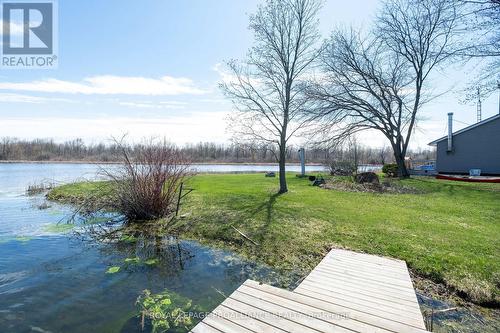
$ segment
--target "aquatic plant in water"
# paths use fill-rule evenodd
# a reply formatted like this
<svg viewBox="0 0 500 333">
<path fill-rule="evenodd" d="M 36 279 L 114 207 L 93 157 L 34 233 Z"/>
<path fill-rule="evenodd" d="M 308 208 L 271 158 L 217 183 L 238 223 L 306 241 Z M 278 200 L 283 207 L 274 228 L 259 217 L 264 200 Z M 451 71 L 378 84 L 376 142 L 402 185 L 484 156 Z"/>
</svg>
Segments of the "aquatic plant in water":
<svg viewBox="0 0 500 333">
<path fill-rule="evenodd" d="M 14 239 L 14 240 L 23 244 L 25 244 L 33 239 L 33 237 L 29 236 L 16 236 Z"/>
<path fill-rule="evenodd" d="M 140 258 L 138 257 L 134 257 L 132 258 L 126 258 L 124 261 L 125 264 L 131 264 L 131 265 L 135 264 L 139 264 L 140 262 Z"/>
<path fill-rule="evenodd" d="M 153 294 L 150 290 L 144 290 L 141 295 L 137 298 L 136 303 L 139 309 L 142 320 L 143 328 L 146 318 L 150 321 L 152 332 L 153 333 L 165 332 L 172 329 L 178 329 L 188 331 L 193 324 L 192 318 L 187 313 L 188 311 L 192 311 L 192 304 L 191 300 L 174 293 L 167 290 L 157 294 Z"/>
<path fill-rule="evenodd" d="M 45 226 L 44 226 L 43 230 L 46 232 L 53 233 L 63 233 L 71 231 L 75 226 L 71 224 L 61 224 L 57 223 L 59 224 L 49 224 Z"/>
<path fill-rule="evenodd" d="M 137 238 L 132 235 L 125 234 L 124 236 L 123 234 L 119 240 L 119 241 L 127 243 L 135 243 L 137 240 Z"/>
<path fill-rule="evenodd" d="M 159 260 L 156 258 L 151 258 L 146 260 L 145 259 L 144 264 L 145 264 L 149 266 L 153 266 L 159 263 Z"/>
<path fill-rule="evenodd" d="M 113 266 L 109 268 L 108 269 L 106 272 L 106 274 L 112 274 L 116 273 L 120 271 L 120 267 L 118 266 Z"/>
</svg>

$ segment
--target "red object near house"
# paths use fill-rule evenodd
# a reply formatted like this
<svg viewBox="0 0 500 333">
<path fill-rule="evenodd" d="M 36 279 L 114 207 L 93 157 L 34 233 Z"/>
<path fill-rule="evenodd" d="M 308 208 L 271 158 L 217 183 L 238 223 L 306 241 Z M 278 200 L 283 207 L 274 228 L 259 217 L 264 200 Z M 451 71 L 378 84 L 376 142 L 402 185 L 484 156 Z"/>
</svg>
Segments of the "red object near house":
<svg viewBox="0 0 500 333">
<path fill-rule="evenodd" d="M 473 182 L 494 183 L 500 183 L 500 177 L 477 176 L 452 175 L 449 175 L 440 174 L 436 175 L 436 179 L 451 180 L 456 181 Z"/>
</svg>

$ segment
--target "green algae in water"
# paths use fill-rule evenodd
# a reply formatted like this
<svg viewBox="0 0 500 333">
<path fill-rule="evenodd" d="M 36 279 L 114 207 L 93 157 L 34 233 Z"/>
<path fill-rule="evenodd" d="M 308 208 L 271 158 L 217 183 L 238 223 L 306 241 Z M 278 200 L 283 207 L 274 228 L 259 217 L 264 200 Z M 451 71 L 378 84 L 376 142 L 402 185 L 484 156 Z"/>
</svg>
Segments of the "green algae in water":
<svg viewBox="0 0 500 333">
<path fill-rule="evenodd" d="M 107 269 L 106 274 L 114 274 L 120 271 L 121 267 L 117 266 L 113 266 Z"/>
<path fill-rule="evenodd" d="M 85 224 L 88 225 L 95 224 L 99 224 L 108 222 L 111 219 L 107 217 L 103 217 L 95 216 L 97 217 L 92 217 L 85 220 Z"/>
<path fill-rule="evenodd" d="M 140 258 L 136 257 L 132 258 L 127 258 L 123 261 L 127 264 L 131 264 L 133 265 L 135 264 L 139 264 L 140 262 Z"/>
<path fill-rule="evenodd" d="M 193 325 L 192 317 L 188 315 L 188 312 L 198 311 L 192 305 L 192 301 L 173 292 L 166 290 L 160 293 L 154 294 L 149 290 L 144 290 L 140 296 L 137 299 L 136 303 L 140 312 L 140 316 L 148 320 L 151 327 L 151 332 L 155 333 L 160 332 L 165 332 L 171 329 L 182 329 L 188 331 Z"/>
<path fill-rule="evenodd" d="M 28 242 L 33 239 L 33 237 L 27 236 L 17 236 L 15 237 L 8 237 L 0 238 L 0 244 L 4 244 L 12 241 L 19 242 L 23 244 L 24 244 Z"/>
<path fill-rule="evenodd" d="M 26 236 L 18 236 L 14 238 L 14 240 L 23 244 L 24 244 L 32 240 L 33 238 L 34 237 Z"/>
<path fill-rule="evenodd" d="M 159 262 L 160 261 L 156 258 L 151 258 L 144 261 L 145 266 L 146 265 L 151 266 L 157 265 Z"/>
<path fill-rule="evenodd" d="M 129 243 L 133 243 L 137 241 L 137 238 L 131 235 L 123 235 L 122 237 L 121 235 L 120 241 L 122 242 Z"/>
<path fill-rule="evenodd" d="M 64 233 L 69 231 L 73 229 L 74 227 L 74 225 L 70 224 L 48 224 L 50 225 L 46 225 L 43 230 L 46 232 L 55 233 Z"/>
<path fill-rule="evenodd" d="M 124 263 L 128 266 L 136 266 L 140 265 L 153 266 L 157 265 L 159 263 L 159 259 L 155 258 L 151 258 L 144 260 L 142 260 L 138 257 L 135 257 L 131 258 L 126 258 L 124 259 Z"/>
</svg>

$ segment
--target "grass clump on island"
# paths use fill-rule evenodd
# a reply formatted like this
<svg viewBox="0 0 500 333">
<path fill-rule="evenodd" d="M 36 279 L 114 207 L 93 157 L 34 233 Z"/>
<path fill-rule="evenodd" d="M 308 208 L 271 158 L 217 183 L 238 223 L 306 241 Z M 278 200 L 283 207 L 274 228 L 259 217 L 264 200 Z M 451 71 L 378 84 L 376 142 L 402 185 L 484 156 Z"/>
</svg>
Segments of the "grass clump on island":
<svg viewBox="0 0 500 333">
<path fill-rule="evenodd" d="M 196 189 L 183 202 L 181 213 L 187 217 L 178 221 L 186 226 L 180 236 L 197 239 L 201 242 L 229 247 L 253 259 L 259 260 L 279 269 L 300 269 L 305 273 L 312 269 L 331 247 L 339 247 L 402 259 L 418 275 L 446 285 L 463 297 L 476 303 L 498 306 L 500 302 L 499 290 L 500 280 L 500 248 L 497 241 L 500 230 L 500 184 L 478 184 L 437 180 L 429 178 L 416 178 L 401 181 L 399 185 L 414 188 L 416 192 L 403 194 L 358 192 L 312 187 L 307 179 L 296 178 L 294 174 L 288 174 L 289 192 L 282 195 L 276 195 L 277 178 L 266 178 L 261 174 L 211 174 L 196 176 L 189 180 L 189 187 Z M 92 189 L 103 185 L 98 183 L 77 183 L 58 187 L 49 192 L 49 199 L 75 202 L 85 197 Z M 259 245 L 255 245 L 242 237 L 234 228 L 238 229 Z"/>
</svg>

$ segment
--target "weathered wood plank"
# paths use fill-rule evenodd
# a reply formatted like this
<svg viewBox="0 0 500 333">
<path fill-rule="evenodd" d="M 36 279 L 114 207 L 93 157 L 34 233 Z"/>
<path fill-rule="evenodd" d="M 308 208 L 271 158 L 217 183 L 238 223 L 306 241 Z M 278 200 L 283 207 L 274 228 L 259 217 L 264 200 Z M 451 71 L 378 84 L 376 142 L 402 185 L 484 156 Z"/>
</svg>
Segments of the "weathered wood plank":
<svg viewBox="0 0 500 333">
<path fill-rule="evenodd" d="M 225 333 L 210 326 L 203 321 L 202 321 L 191 330 L 191 332 L 196 333 Z"/>
<path fill-rule="evenodd" d="M 390 266 L 379 263 L 364 262 L 350 258 L 351 257 L 342 257 L 338 256 L 336 257 L 330 256 L 325 258 L 324 258 L 322 262 L 320 263 L 332 263 L 332 262 L 331 258 L 334 258 L 334 261 L 337 262 L 339 261 L 348 264 L 352 264 L 358 266 L 364 267 L 371 268 L 378 270 L 396 273 L 401 273 L 402 270 L 406 270 L 407 269 L 406 265 L 405 267 L 398 267 Z"/>
<path fill-rule="evenodd" d="M 327 259 L 331 257 L 341 258 L 343 260 L 348 260 L 358 262 L 362 262 L 363 264 L 380 265 L 396 269 L 406 268 L 406 263 L 403 261 L 381 257 L 369 255 L 348 251 L 333 249 L 326 255 L 324 259 Z"/>
<path fill-rule="evenodd" d="M 204 323 L 211 326 L 212 327 L 221 331 L 221 332 L 242 333 L 254 333 L 253 331 L 246 328 L 228 320 L 223 317 L 217 316 L 208 316 L 208 317 L 204 319 Z"/>
<path fill-rule="evenodd" d="M 224 305 L 221 305 L 213 312 L 218 315 L 223 316 L 236 323 L 255 332 L 283 333 L 288 331 L 282 329 L 278 327 L 273 326 L 246 315 L 244 313 L 236 311 Z M 278 324 L 282 320 L 278 318 L 273 324 Z M 244 311 L 244 307 L 238 306 L 238 310 Z"/>
<path fill-rule="evenodd" d="M 274 333 L 316 333 L 337 332 L 341 333 L 356 332 L 403 332 L 417 333 L 426 332 L 425 327 L 411 279 L 405 261 L 337 249 L 330 251 L 316 267 L 300 284 L 294 291 L 285 290 L 248 280 L 234 292 L 206 318 L 191 331 L 197 333 L 267 332 Z"/>
<path fill-rule="evenodd" d="M 406 280 L 411 281 L 409 275 L 407 271 L 391 271 L 379 269 L 372 268 L 365 265 L 354 264 L 348 263 L 338 260 L 336 260 L 334 264 L 330 262 L 325 262 L 317 266 L 326 269 L 340 269 L 353 270 L 359 272 L 363 272 L 367 274 L 379 277 L 386 277 L 390 278 Z"/>
<path fill-rule="evenodd" d="M 344 304 L 345 297 L 334 292 L 339 291 L 350 294 L 355 293 L 364 298 L 362 302 L 366 307 L 366 301 L 376 304 L 381 303 L 392 309 L 390 313 L 399 318 L 413 318 L 412 323 L 418 327 L 425 329 L 415 292 L 405 262 L 376 257 L 372 258 L 368 255 L 341 250 L 332 250 L 303 281 L 297 289 L 297 293 L 302 293 L 300 287 L 304 286 L 307 290 L 313 288 L 314 293 L 320 290 L 330 291 L 329 296 L 332 302 Z M 351 306 L 359 306 L 359 299 L 353 297 Z M 393 303 L 405 305 L 399 308 L 391 305 Z M 377 271 L 392 275 L 377 275 Z"/>
<path fill-rule="evenodd" d="M 266 285 L 257 286 L 255 281 L 248 280 L 240 289 L 247 290 L 245 286 L 254 287 L 248 292 L 260 298 L 265 298 L 271 302 L 275 302 L 285 307 L 292 307 L 298 311 L 304 313 L 309 310 L 312 313 L 317 313 L 346 314 L 346 318 L 337 320 L 336 324 L 355 331 L 363 331 L 384 332 L 424 332 L 421 328 L 399 321 L 401 319 L 394 316 L 389 316 L 384 311 L 378 310 L 370 310 L 366 313 L 366 309 L 361 310 L 353 308 L 352 305 L 346 306 L 327 302 L 285 290 Z M 326 320 L 333 320 L 329 316 L 325 316 Z"/>
<path fill-rule="evenodd" d="M 238 309 L 238 312 L 242 312 L 249 317 L 254 318 L 271 326 L 278 327 L 288 332 L 295 332 L 316 333 L 318 332 L 301 323 L 291 320 L 279 315 L 283 314 L 283 310 L 252 298 L 246 297 L 236 292 L 231 296 L 235 296 L 229 298 L 224 301 L 224 305 L 233 309 Z M 297 314 L 292 313 L 288 316 L 297 316 Z M 246 302 L 252 302 L 250 304 Z"/>
<path fill-rule="evenodd" d="M 408 294 L 413 295 L 414 293 L 413 287 L 409 286 L 405 281 L 399 280 L 398 281 L 380 280 L 373 279 L 365 275 L 361 272 L 345 272 L 329 270 L 327 271 L 323 270 L 321 267 L 317 267 L 311 274 L 312 275 L 322 276 L 335 279 L 340 278 L 351 281 L 355 283 L 374 285 L 381 287 L 379 288 L 389 289 L 404 294 Z"/>
<path fill-rule="evenodd" d="M 339 307 L 336 309 L 345 312 L 332 312 L 331 309 L 325 309 L 315 306 L 318 302 L 313 299 L 285 290 L 266 285 L 259 286 L 255 281 L 247 280 L 245 284 L 239 289 L 243 292 L 258 298 L 282 307 L 283 311 L 288 314 L 292 309 L 298 313 L 300 318 L 305 318 L 309 317 L 315 320 L 310 322 L 311 328 L 324 332 L 352 332 L 350 331 L 360 332 L 369 331 L 382 333 L 390 331 L 360 322 L 347 317 L 347 311 Z"/>
<path fill-rule="evenodd" d="M 340 270 L 340 269 L 344 270 L 353 271 L 365 274 L 369 276 L 373 276 L 381 278 L 387 277 L 388 278 L 398 279 L 402 281 L 411 282 L 410 275 L 406 272 L 390 272 L 378 269 L 369 268 L 365 266 L 346 264 L 340 261 L 336 261 L 334 265 L 326 262 L 322 264 L 317 266 L 317 268 L 321 268 L 325 270 Z"/>
<path fill-rule="evenodd" d="M 378 300 L 382 302 L 391 302 L 398 305 L 403 305 L 414 306 L 414 300 L 403 299 L 391 294 L 382 293 L 371 290 L 361 290 L 355 286 L 338 283 L 334 285 L 326 285 L 319 281 L 318 282 L 313 279 L 307 279 L 302 282 L 297 288 L 296 290 L 304 286 L 311 287 L 318 289 L 322 291 L 328 291 L 334 293 L 338 292 L 341 293 L 345 292 L 352 293 L 356 293 L 360 295 L 360 297 L 365 297 L 369 299 Z"/>
<path fill-rule="evenodd" d="M 373 291 L 385 295 L 390 294 L 400 299 L 403 299 L 414 302 L 415 296 L 408 293 L 402 292 L 398 290 L 393 289 L 389 288 L 385 288 L 376 284 L 363 283 L 360 281 L 355 281 L 339 276 L 326 276 L 313 272 L 305 279 L 326 285 L 337 283 L 341 283 L 352 288 L 358 289 L 364 291 Z"/>
<path fill-rule="evenodd" d="M 378 263 L 387 266 L 392 266 L 402 268 L 406 268 L 406 264 L 405 261 L 400 260 L 392 258 L 383 257 L 362 253 L 339 249 L 332 249 L 327 256 L 335 256 L 339 255 L 345 258 L 351 258 L 369 263 Z"/>
<path fill-rule="evenodd" d="M 371 282 L 375 282 L 380 284 L 384 284 L 388 285 L 392 287 L 398 287 L 413 290 L 412 286 L 409 281 L 401 277 L 392 277 L 380 275 L 376 275 L 365 271 L 357 270 L 353 268 L 348 268 L 338 267 L 334 268 L 326 267 L 326 265 L 322 265 L 315 268 L 315 272 L 322 272 L 328 274 L 339 274 L 344 275 L 349 277 L 360 278 Z"/>
<path fill-rule="evenodd" d="M 249 304 L 253 304 L 264 312 L 288 319 L 284 323 L 288 325 L 286 328 L 287 331 L 300 333 L 301 332 L 338 332 L 347 333 L 350 331 L 342 328 L 303 314 L 297 310 L 274 303 L 268 300 L 269 297 L 263 297 L 258 293 L 251 295 L 238 291 L 245 288 L 242 285 L 230 298 Z"/>
<path fill-rule="evenodd" d="M 403 316 L 404 318 L 420 320 L 422 314 L 414 312 L 414 307 L 401 305 L 395 306 L 390 302 L 381 302 L 378 300 L 360 298 L 355 294 L 345 295 L 345 294 L 320 291 L 317 289 L 315 290 L 311 288 L 304 287 L 299 289 L 295 289 L 295 292 L 301 294 L 329 302 L 333 302 L 340 305 L 345 304 L 350 304 L 359 308 L 365 307 L 369 309 L 377 309 L 385 312 L 389 315 Z"/>
</svg>

